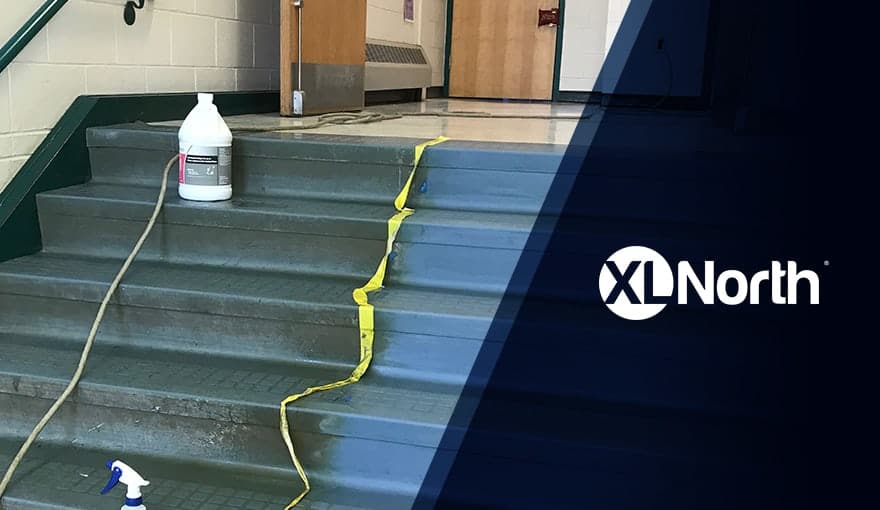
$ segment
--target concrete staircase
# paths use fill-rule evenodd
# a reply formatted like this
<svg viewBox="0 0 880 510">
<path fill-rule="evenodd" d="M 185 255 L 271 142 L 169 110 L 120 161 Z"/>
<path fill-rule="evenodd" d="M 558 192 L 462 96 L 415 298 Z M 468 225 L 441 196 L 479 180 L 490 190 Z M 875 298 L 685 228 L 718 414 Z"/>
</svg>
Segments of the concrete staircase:
<svg viewBox="0 0 880 510">
<path fill-rule="evenodd" d="M 544 365 L 495 374 L 499 412 L 508 413 L 516 438 L 498 439 L 488 430 L 481 455 L 494 458 L 499 472 L 523 473 L 538 467 L 559 473 L 558 492 L 587 490 L 593 501 L 643 502 L 692 493 L 664 482 L 675 478 L 683 487 L 722 459 L 760 468 L 764 462 L 757 449 L 737 446 L 774 440 L 749 418 L 775 410 L 772 378 L 787 349 L 759 337 L 742 314 L 678 306 L 645 323 L 623 323 L 600 305 L 594 273 L 609 254 L 627 245 L 642 244 L 662 252 L 670 261 L 736 253 L 743 237 L 758 234 L 731 226 L 744 212 L 724 202 L 742 194 L 706 195 L 705 190 L 742 186 L 740 167 L 722 147 L 688 160 L 689 140 L 660 122 L 651 135 L 625 141 L 641 147 L 593 146 L 574 214 L 559 221 L 537 213 L 558 211 L 563 203 L 544 203 L 552 183 L 570 188 L 579 169 L 560 167 L 564 146 L 451 142 L 429 149 L 416 178 L 410 204 L 418 212 L 406 221 L 392 255 L 387 287 L 376 295 L 377 343 L 373 368 L 359 384 L 307 398 L 291 408 L 295 444 L 315 487 L 302 509 L 410 509 L 432 460 L 454 455 L 438 447 L 481 347 L 527 360 L 536 349 L 559 364 L 550 378 Z M 407 178 L 417 140 L 287 133 L 238 136 L 235 143 L 234 200 L 210 205 L 180 201 L 172 187 L 159 223 L 110 306 L 82 385 L 34 448 L 2 503 L 10 510 L 117 508 L 121 495 L 97 496 L 106 479 L 105 460 L 118 457 L 136 466 L 154 483 L 146 492 L 148 508 L 253 509 L 282 507 L 302 489 L 278 432 L 278 402 L 288 394 L 347 376 L 358 357 L 358 331 L 351 291 L 367 281 L 382 256 L 392 200 Z M 103 292 L 145 224 L 156 197 L 162 166 L 177 149 L 174 130 L 137 124 L 93 129 L 89 133 L 92 182 L 42 194 L 37 198 L 45 250 L 0 265 L 0 461 L 4 466 L 70 376 Z M 516 308 L 500 307 L 504 293 L 517 296 L 529 282 L 509 282 L 516 266 L 535 267 L 541 258 L 571 269 L 564 283 L 543 277 L 511 338 L 486 338 L 490 325 L 511 322 Z M 557 436 L 570 458 L 543 458 L 542 441 Z M 551 233 L 571 239 L 572 252 L 542 253 Z M 479 494 L 459 494 L 457 503 L 484 506 Z M 704 486 L 701 494 L 725 495 L 718 487 Z M 588 478 L 571 479 L 585 465 L 591 470 Z M 536 400 L 548 414 L 534 415 Z"/>
<path fill-rule="evenodd" d="M 122 495 L 97 496 L 107 478 L 103 462 L 118 457 L 135 466 L 154 483 L 145 493 L 149 508 L 280 508 L 302 489 L 278 432 L 278 402 L 288 394 L 347 376 L 358 356 L 358 331 L 351 291 L 368 280 L 382 255 L 391 203 L 407 177 L 416 140 L 280 134 L 238 136 L 235 143 L 235 197 L 231 202 L 208 204 L 181 201 L 172 184 L 160 221 L 110 306 L 81 387 L 43 434 L 2 502 L 9 509 L 116 508 Z M 564 147 L 449 143 L 430 150 L 417 177 L 411 204 L 419 212 L 406 222 L 392 256 L 388 287 L 376 296 L 377 341 L 374 365 L 360 384 L 305 399 L 290 412 L 298 453 L 312 478 L 314 490 L 302 508 L 404 509 L 411 505 L 433 458 L 445 429 L 564 152 Z M 5 467 L 24 437 L 70 377 L 102 294 L 143 227 L 156 196 L 163 164 L 176 151 L 175 131 L 139 124 L 92 129 L 89 134 L 92 182 L 42 194 L 37 198 L 44 245 L 41 253 L 0 264 L 0 462 Z"/>
</svg>

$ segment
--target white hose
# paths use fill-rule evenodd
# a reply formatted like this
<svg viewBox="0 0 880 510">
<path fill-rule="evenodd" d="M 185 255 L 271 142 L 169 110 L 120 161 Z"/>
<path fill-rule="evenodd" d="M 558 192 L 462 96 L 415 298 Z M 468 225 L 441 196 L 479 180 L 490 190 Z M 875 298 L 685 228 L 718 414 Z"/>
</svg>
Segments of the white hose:
<svg viewBox="0 0 880 510">
<path fill-rule="evenodd" d="M 66 388 L 37 424 L 27 438 L 10 464 L 0 484 L 0 499 L 3 496 L 16 470 L 32 445 L 49 422 L 76 388 L 81 379 L 94 343 L 96 335 L 104 316 L 107 307 L 118 286 L 138 254 L 153 228 L 163 205 L 168 183 L 168 176 L 171 169 L 179 160 L 179 156 L 175 155 L 168 162 L 164 170 L 160 191 L 153 213 L 145 229 L 109 287 L 102 301 L 81 354 L 80 360 L 76 370 Z"/>
</svg>

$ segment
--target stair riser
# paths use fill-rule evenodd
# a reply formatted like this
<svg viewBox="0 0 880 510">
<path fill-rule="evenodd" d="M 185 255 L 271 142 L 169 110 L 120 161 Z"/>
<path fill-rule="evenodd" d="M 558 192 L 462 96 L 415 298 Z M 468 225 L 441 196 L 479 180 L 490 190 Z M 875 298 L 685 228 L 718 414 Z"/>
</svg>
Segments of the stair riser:
<svg viewBox="0 0 880 510">
<path fill-rule="evenodd" d="M 666 221 L 685 221 L 706 224 L 738 224 L 762 212 L 742 209 L 742 205 L 754 192 L 717 194 L 719 179 L 688 179 L 631 177 L 612 173 L 583 175 L 587 184 L 578 184 L 582 194 L 572 200 L 565 212 L 574 215 L 637 220 Z M 309 161 L 253 157 L 235 157 L 233 182 L 235 196 L 301 197 L 390 204 L 405 182 L 410 168 L 406 165 L 365 164 L 348 161 Z M 408 204 L 415 209 L 426 208 L 458 210 L 558 214 L 562 211 L 576 178 L 573 174 L 557 175 L 543 172 L 511 172 L 502 170 L 439 168 L 425 165 L 418 170 Z M 159 187 L 162 167 L 170 155 L 166 152 L 104 147 L 90 150 L 94 182 Z M 170 189 L 176 194 L 176 170 L 172 170 Z M 552 201 L 546 200 L 552 185 L 555 190 Z M 657 164 L 655 160 L 644 160 L 641 164 L 648 166 Z M 738 189 L 743 186 L 732 180 L 728 186 Z"/>
<path fill-rule="evenodd" d="M 158 260 L 175 263 L 220 266 L 232 269 L 236 268 L 300 273 L 321 274 L 368 279 L 384 253 L 386 243 L 378 240 L 358 239 L 197 226 L 157 224 L 139 255 L 139 260 Z M 145 222 L 97 218 L 85 218 L 68 215 L 41 214 L 41 225 L 45 250 L 56 253 L 75 254 L 124 260 L 143 231 Z"/>
<path fill-rule="evenodd" d="M 566 212 L 600 217 L 700 222 L 705 224 L 742 222 L 746 214 L 752 219 L 766 212 L 741 207 L 760 203 L 759 195 L 768 191 L 768 168 L 743 168 L 744 162 L 723 153 L 689 157 L 671 152 L 590 148 L 585 169 L 580 168 L 586 149 L 576 148 L 565 166 L 561 166 L 567 148 L 516 144 L 480 144 L 453 141 L 427 150 L 415 181 L 411 206 L 470 210 L 534 212 L 559 213 L 578 173 L 586 181 L 577 187 L 585 194 L 575 198 L 583 206 Z M 237 136 L 235 146 L 238 193 L 275 194 L 282 196 L 320 196 L 338 199 L 375 200 L 385 203 L 397 193 L 411 168 L 413 148 L 420 140 L 391 139 L 383 140 L 313 135 L 292 141 L 289 135 Z M 92 169 L 96 179 L 157 184 L 162 163 L 177 150 L 174 130 L 146 132 L 126 128 L 93 129 L 88 136 L 94 157 Z M 558 173 L 554 202 L 545 203 L 546 195 Z M 773 181 L 773 190 L 785 184 Z M 723 197 L 716 192 L 722 188 L 727 190 Z M 151 150 L 159 155 L 146 156 Z"/>
<path fill-rule="evenodd" d="M 399 138 L 343 136 L 307 134 L 301 137 L 294 137 L 287 134 L 238 134 L 234 137 L 233 154 L 243 157 L 272 158 L 287 160 L 345 162 L 359 164 L 392 164 L 410 169 L 413 163 L 415 146 L 428 140 Z M 442 169 L 454 168 L 555 174 L 568 151 L 565 146 L 523 144 L 470 142 L 453 140 L 431 147 L 424 153 L 421 165 Z M 145 130 L 138 127 L 121 126 L 90 129 L 88 133 L 89 149 L 120 148 L 128 150 L 153 150 L 173 153 L 178 151 L 177 133 L 172 129 Z M 566 168 L 567 172 L 576 173 L 576 168 Z"/>
<path fill-rule="evenodd" d="M 584 328 L 583 311 L 556 309 L 540 314 L 544 321 L 531 324 L 529 331 L 509 340 L 511 350 L 569 349 L 571 338 L 577 339 L 583 356 L 572 358 L 572 366 L 559 372 L 579 377 L 586 365 L 589 377 L 597 377 L 597 384 L 589 384 L 579 398 L 663 407 L 702 409 L 710 405 L 725 413 L 742 411 L 738 404 L 773 374 L 772 363 L 746 383 L 733 387 L 726 383 L 742 364 L 756 365 L 756 359 L 779 359 L 780 354 L 758 337 L 745 344 L 734 329 L 721 336 L 701 324 L 707 319 L 682 317 L 690 325 L 684 328 L 663 322 L 642 324 L 625 335 L 613 330 L 615 318 L 606 311 L 607 317 L 590 319 Z M 318 327 L 314 331 L 304 324 L 229 318 L 134 307 L 109 307 L 98 344 L 130 349 L 159 350 L 283 362 L 307 358 L 313 362 L 351 365 L 356 358 L 357 332 L 353 329 Z M 368 376 L 396 380 L 403 384 L 464 384 L 482 343 L 470 340 L 377 332 L 375 359 Z M 59 335 L 66 344 L 81 345 L 97 307 L 93 304 L 12 296 L 0 297 L 0 308 L 9 313 L 0 330 L 25 335 Z M 547 391 L 557 391 L 561 387 L 578 387 L 572 382 L 547 381 Z M 510 382 L 510 388 L 520 388 L 521 375 L 516 374 Z M 620 381 L 613 385 L 599 384 L 603 379 Z M 529 379 L 532 385 L 542 386 L 542 382 Z M 527 321 L 534 313 L 522 317 Z"/>
<path fill-rule="evenodd" d="M 416 210 L 423 208 L 475 211 L 510 212 L 536 214 L 540 212 L 556 175 L 550 173 L 514 172 L 478 169 L 436 168 L 425 165 L 418 168 L 414 181 L 408 205 Z M 571 175 L 559 176 L 559 183 L 563 186 L 570 186 L 574 179 Z"/>
<path fill-rule="evenodd" d="M 751 221 L 771 212 L 761 208 L 763 203 L 776 204 L 773 193 L 785 193 L 785 183 L 771 176 L 772 169 L 750 169 L 744 173 L 742 161 L 703 159 L 682 159 L 655 153 L 628 153 L 624 158 L 618 153 L 590 155 L 586 162 L 571 160 L 564 166 L 535 167 L 512 171 L 517 165 L 512 161 L 505 168 L 490 161 L 469 167 L 436 163 L 454 149 L 445 148 L 427 154 L 416 175 L 410 205 L 416 208 L 458 209 L 476 211 L 504 211 L 576 216 L 657 222 L 662 221 L 685 222 L 707 225 L 752 225 Z M 514 158 L 524 153 L 512 153 Z"/>
<path fill-rule="evenodd" d="M 358 332 L 355 328 L 307 324 L 288 321 L 235 317 L 148 308 L 110 305 L 107 310 L 98 338 L 98 344 L 136 349 L 189 353 L 274 362 L 304 362 L 352 367 L 358 356 Z M 480 348 L 480 342 L 468 339 L 399 333 L 377 330 L 374 362 L 370 370 L 370 377 L 378 377 L 407 384 L 461 385 L 466 378 Z M 56 337 L 58 341 L 81 345 L 87 335 L 97 309 L 96 303 L 0 294 L 0 308 L 5 312 L 0 331 L 22 335 Z"/>
<path fill-rule="evenodd" d="M 322 210 L 293 213 L 283 209 L 274 209 L 259 200 L 239 199 L 218 203 L 200 203 L 184 201 L 167 196 L 159 217 L 161 223 L 285 233 L 294 233 L 385 241 L 387 234 L 387 221 L 395 212 L 391 204 L 354 206 L 348 203 L 344 209 L 328 210 L 326 203 L 322 204 Z M 479 216 L 480 223 L 476 223 L 473 216 L 469 217 L 470 223 L 460 224 L 461 216 L 455 213 L 420 210 L 406 220 L 398 236 L 399 242 L 522 250 L 535 222 L 535 217 L 528 215 L 489 219 Z M 143 222 L 151 215 L 158 192 L 152 189 L 143 200 L 128 199 L 125 188 L 113 188 L 118 195 L 111 198 L 76 195 L 93 189 L 92 185 L 84 185 L 57 191 L 37 195 L 38 211 L 41 215 L 79 216 L 87 223 L 92 218 L 108 218 Z M 309 203 L 283 200 L 284 204 Z M 336 216 L 342 210 L 348 216 Z"/>
<path fill-rule="evenodd" d="M 186 264 L 204 264 L 235 268 L 358 277 L 366 283 L 385 251 L 385 241 L 198 226 L 157 224 L 139 255 L 139 259 Z M 392 260 L 393 281 L 400 284 L 419 284 L 450 288 L 504 292 L 520 254 L 518 250 L 508 250 L 408 243 L 397 243 Z M 144 222 L 88 217 L 40 212 L 44 249 L 54 253 L 125 259 L 144 228 Z"/>
<path fill-rule="evenodd" d="M 370 164 L 347 161 L 315 161 L 239 156 L 233 160 L 233 192 L 235 196 L 300 197 L 391 204 L 405 183 L 411 169 L 409 165 Z M 539 212 L 553 178 L 553 174 L 421 167 L 416 177 L 409 205 L 415 207 L 496 211 Z M 91 149 L 92 181 L 100 183 L 159 187 L 161 171 L 170 156 L 169 152 L 104 147 Z M 169 179 L 169 188 L 176 194 L 176 168 Z"/>
<path fill-rule="evenodd" d="M 286 234 L 292 233 L 384 241 L 387 236 L 387 220 L 395 212 L 392 205 L 347 205 L 343 208 L 335 207 L 335 203 L 319 203 L 290 200 L 272 201 L 269 205 L 261 200 L 239 199 L 214 203 L 186 201 L 167 194 L 159 218 L 159 223 L 223 228 L 234 230 L 253 230 Z M 95 183 L 38 194 L 38 211 L 41 215 L 76 216 L 87 222 L 92 218 L 102 218 L 143 222 L 153 213 L 158 191 L 150 188 L 104 187 Z M 311 203 L 318 211 L 300 207 L 294 213 L 286 207 Z M 434 234 L 443 234 L 447 229 L 434 227 Z M 459 234 L 458 229 L 446 235 Z M 336 217 L 337 212 L 346 215 Z M 108 194 L 107 189 L 111 189 L 113 194 Z"/>
<path fill-rule="evenodd" d="M 115 302 L 120 305 L 229 316 L 233 318 L 243 317 L 282 320 L 318 325 L 357 327 L 357 310 L 355 305 L 334 305 L 305 302 L 260 299 L 251 297 L 196 293 L 124 283 L 115 294 Z M 484 340 L 494 314 L 464 315 L 469 309 L 462 309 L 461 315 L 443 314 L 402 311 L 395 308 L 390 290 L 376 294 L 372 301 L 376 307 L 376 329 L 406 333 L 466 338 Z M 13 273 L 9 274 L 0 273 L 0 289 L 6 294 L 39 296 L 99 303 L 106 290 L 107 283 L 74 281 Z M 136 264 L 129 274 L 138 272 Z"/>
<path fill-rule="evenodd" d="M 41 442 L 117 452 L 117 458 L 126 458 L 126 453 L 161 457 L 197 459 L 202 462 L 236 468 L 244 474 L 297 479 L 277 427 L 277 410 L 274 414 L 275 426 L 259 426 L 236 423 L 235 410 L 214 408 L 206 402 L 176 402 L 139 395 L 125 395 L 95 391 L 84 385 L 77 393 L 75 400 L 66 404 L 41 435 Z M 334 425 L 338 418 L 326 417 L 316 423 L 311 423 L 299 413 L 290 412 L 297 453 L 305 466 L 319 466 L 321 478 L 331 477 L 342 486 L 359 484 L 361 479 L 372 479 L 378 486 L 387 478 L 413 491 L 417 490 L 434 455 L 434 448 L 330 435 L 339 429 Z M 2 435 L 11 438 L 23 438 L 51 403 L 46 397 L 53 397 L 60 389 L 47 384 L 18 381 L 16 394 L 4 393 L 12 389 L 10 382 L 0 377 L 0 408 L 12 411 L 3 425 Z M 308 432 L 315 426 L 328 426 L 333 432 L 319 433 Z M 179 412 L 201 413 L 209 417 L 197 418 L 183 416 Z M 30 397 L 26 393 L 38 393 L 38 397 Z"/>
<path fill-rule="evenodd" d="M 259 196 L 327 198 L 332 197 L 357 201 L 390 203 L 403 184 L 404 167 L 380 164 L 364 166 L 332 162 L 285 160 L 267 158 L 235 157 L 233 163 L 233 188 L 235 196 L 248 195 Z M 90 149 L 92 181 L 101 183 L 158 187 L 161 181 L 161 170 L 173 153 L 162 151 L 108 147 Z M 177 182 L 177 169 L 173 168 L 169 180 L 169 189 L 176 194 Z M 333 179 L 327 179 L 327 175 L 333 175 Z"/>
<path fill-rule="evenodd" d="M 174 224 L 157 224 L 150 238 L 139 255 L 139 259 L 188 264 L 206 264 L 235 268 L 359 277 L 366 281 L 386 249 L 383 241 Z M 388 279 L 389 283 L 501 293 L 527 291 L 523 283 L 510 281 L 518 262 L 536 267 L 542 256 L 539 252 L 406 242 L 395 243 Z M 44 247 L 48 252 L 124 259 L 143 230 L 144 222 L 77 216 L 72 209 L 69 214 L 41 213 Z M 625 232 L 611 236 L 582 234 L 578 239 L 584 244 L 580 253 L 552 254 L 557 263 L 572 267 L 574 278 L 589 273 L 591 280 L 609 255 L 628 245 L 643 245 L 659 251 L 673 264 L 678 260 L 713 259 L 723 255 L 725 267 L 729 266 L 739 247 L 735 238 L 700 242 L 635 235 L 625 240 Z M 544 288 L 531 290 L 542 295 L 582 298 L 583 288 L 565 292 L 573 286 L 568 282 L 549 282 Z M 424 230 L 416 225 L 409 230 Z M 410 226 L 404 224 L 404 234 Z"/>
<path fill-rule="evenodd" d="M 383 253 L 387 227 L 383 218 L 322 218 L 272 215 L 266 212 L 249 214 L 244 207 L 194 207 L 172 202 L 159 220 L 165 224 L 159 224 L 142 254 L 143 259 L 188 263 L 208 263 L 230 267 L 329 274 L 356 275 L 366 279 Z M 418 213 L 403 225 L 391 264 L 390 282 L 494 292 L 525 291 L 521 286 L 507 286 L 518 260 L 534 265 L 540 256 L 535 252 L 520 253 L 528 237 L 526 232 L 498 229 L 489 224 L 482 230 L 422 223 Z M 45 248 L 55 252 L 119 258 L 124 257 L 141 231 L 151 208 L 145 204 L 98 199 L 75 199 L 49 194 L 38 197 Z M 581 268 L 600 268 L 606 257 L 625 245 L 642 245 L 656 249 L 671 261 L 680 260 L 731 258 L 745 245 L 741 236 L 712 229 L 690 233 L 694 227 L 670 224 L 650 230 L 627 223 L 600 225 L 593 221 L 586 225 L 569 226 L 556 235 L 567 236 L 564 244 L 578 246 L 578 250 L 569 254 L 554 254 L 559 263 Z M 548 241 L 546 221 L 542 221 L 530 245 L 540 250 Z M 553 285 L 546 289 L 532 289 L 551 296 L 566 285 Z M 471 247 L 462 245 L 468 239 L 479 239 L 481 243 Z"/>
</svg>

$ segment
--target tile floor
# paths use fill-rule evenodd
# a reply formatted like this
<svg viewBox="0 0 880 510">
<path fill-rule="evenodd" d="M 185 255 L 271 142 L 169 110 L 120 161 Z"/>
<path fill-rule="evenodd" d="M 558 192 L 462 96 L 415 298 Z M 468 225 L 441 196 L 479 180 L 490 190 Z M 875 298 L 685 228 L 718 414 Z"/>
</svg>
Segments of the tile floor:
<svg viewBox="0 0 880 510">
<path fill-rule="evenodd" d="M 432 99 L 422 102 L 368 107 L 367 111 L 405 115 L 401 118 L 362 125 L 331 125 L 306 131 L 315 134 L 403 137 L 431 139 L 441 135 L 457 140 L 568 145 L 579 121 L 584 117 L 591 116 L 599 110 L 595 107 L 577 104 L 528 103 L 478 100 L 441 99 Z M 226 117 L 226 121 L 232 129 L 247 127 L 266 128 L 296 126 L 315 122 L 314 117 L 302 119 L 281 117 L 277 114 L 256 114 Z M 179 120 L 159 124 L 168 125 L 180 125 Z M 598 122 L 599 114 L 589 120 Z"/>
</svg>

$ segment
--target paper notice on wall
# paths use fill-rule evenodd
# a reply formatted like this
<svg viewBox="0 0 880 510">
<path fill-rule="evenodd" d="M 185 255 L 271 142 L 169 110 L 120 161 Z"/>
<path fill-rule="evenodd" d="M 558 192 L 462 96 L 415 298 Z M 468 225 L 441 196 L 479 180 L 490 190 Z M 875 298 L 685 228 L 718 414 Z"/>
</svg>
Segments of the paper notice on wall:
<svg viewBox="0 0 880 510">
<path fill-rule="evenodd" d="M 404 20 L 413 22 L 415 21 L 414 8 L 414 0 L 404 0 Z"/>
</svg>

